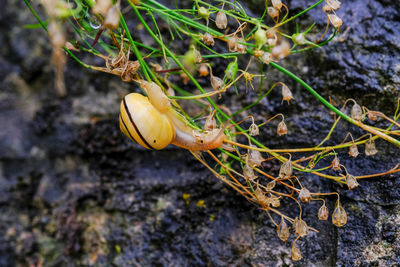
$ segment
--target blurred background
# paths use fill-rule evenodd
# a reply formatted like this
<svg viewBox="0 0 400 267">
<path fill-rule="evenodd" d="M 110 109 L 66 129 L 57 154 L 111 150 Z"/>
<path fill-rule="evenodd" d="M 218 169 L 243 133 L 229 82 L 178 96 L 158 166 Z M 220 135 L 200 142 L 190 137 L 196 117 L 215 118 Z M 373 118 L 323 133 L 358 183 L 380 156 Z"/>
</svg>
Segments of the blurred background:
<svg viewBox="0 0 400 267">
<path fill-rule="evenodd" d="M 172 146 L 160 151 L 149 151 L 130 141 L 119 131 L 118 119 L 119 105 L 122 96 L 137 89 L 136 85 L 123 82 L 117 77 L 84 69 L 69 56 L 65 71 L 66 97 L 60 99 L 54 87 L 54 75 L 50 63 L 51 49 L 46 31 L 39 29 L 27 29 L 24 25 L 38 23 L 22 0 L 1 0 L 0 16 L 0 266 L 227 266 L 400 266 L 400 173 L 360 181 L 361 186 L 351 191 L 332 181 L 305 175 L 304 182 L 311 191 L 337 191 L 348 214 L 348 224 L 341 228 L 317 220 L 317 204 L 308 205 L 304 212 L 304 220 L 319 231 L 298 242 L 304 258 L 296 263 L 290 260 L 290 243 L 280 241 L 268 216 L 216 178 L 186 151 Z M 307 82 L 327 99 L 331 95 L 338 106 L 351 96 L 361 105 L 393 115 L 400 90 L 400 2 L 385 0 L 344 1 L 338 13 L 344 23 L 341 35 L 324 48 L 288 57 L 282 64 Z M 251 110 L 261 118 L 284 111 L 290 134 L 281 138 L 274 136 L 275 126 L 261 128 L 260 140 L 269 147 L 313 147 L 328 133 L 332 123 L 332 115 L 301 87 L 276 71 L 266 68 L 267 77 L 285 82 L 292 90 L 296 100 L 290 105 L 282 105 L 278 93 Z M 399 148 L 377 139 L 378 154 L 371 157 L 360 156 L 355 159 L 348 156 L 347 151 L 339 151 L 341 161 L 353 175 L 387 171 L 400 162 Z M 364 132 L 342 122 L 332 139 L 339 144 L 348 131 L 359 137 Z M 315 20 L 320 28 L 324 28 L 327 19 L 317 7 L 304 17 L 304 26 Z M 298 12 L 316 1 L 284 1 L 292 12 Z M 257 95 L 243 92 L 232 102 L 247 106 Z M 257 14 L 261 1 L 246 1 L 243 5 L 249 13 Z M 83 61 L 98 65 L 104 64 L 103 60 L 87 56 Z M 265 171 L 277 174 L 280 166 L 264 165 Z M 41 17 L 45 16 L 37 0 L 33 4 Z M 137 29 L 136 38 L 145 38 L 145 32 Z M 215 74 L 223 73 L 225 65 L 215 69 Z M 132 17 L 127 24 L 133 28 L 136 22 Z M 331 211 L 335 201 L 329 201 Z"/>
</svg>

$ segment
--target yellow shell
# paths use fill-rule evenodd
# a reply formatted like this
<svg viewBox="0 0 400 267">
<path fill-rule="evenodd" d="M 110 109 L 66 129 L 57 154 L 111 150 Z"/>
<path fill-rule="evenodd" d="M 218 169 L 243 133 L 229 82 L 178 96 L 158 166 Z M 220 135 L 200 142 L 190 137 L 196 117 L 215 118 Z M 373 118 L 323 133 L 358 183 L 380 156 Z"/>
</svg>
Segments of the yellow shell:
<svg viewBox="0 0 400 267">
<path fill-rule="evenodd" d="M 121 102 L 119 119 L 120 123 L 120 128 L 123 133 L 131 139 L 134 140 L 144 147 L 150 149 L 155 149 L 159 150 L 164 148 L 174 140 L 175 136 L 175 131 L 173 126 L 167 117 L 167 116 L 159 112 L 150 102 L 147 97 L 137 93 L 132 93 L 125 96 Z"/>
</svg>

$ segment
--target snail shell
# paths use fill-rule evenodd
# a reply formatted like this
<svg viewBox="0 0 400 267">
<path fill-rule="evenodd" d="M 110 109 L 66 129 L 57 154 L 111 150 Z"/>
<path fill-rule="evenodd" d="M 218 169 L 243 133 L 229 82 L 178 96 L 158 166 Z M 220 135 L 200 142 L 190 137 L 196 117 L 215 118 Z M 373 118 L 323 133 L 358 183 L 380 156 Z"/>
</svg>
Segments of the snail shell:
<svg viewBox="0 0 400 267">
<path fill-rule="evenodd" d="M 217 129 L 213 129 L 210 131 L 199 132 L 195 131 L 189 126 L 184 117 L 174 110 L 171 105 L 170 101 L 159 86 L 153 82 L 140 81 L 141 86 L 144 88 L 149 98 L 137 93 L 131 93 L 124 97 L 121 103 L 119 120 L 121 131 L 132 140 L 134 140 L 144 147 L 150 149 L 155 149 L 159 150 L 171 144 L 193 151 L 201 151 L 214 149 L 222 146 L 226 137 L 224 133 L 225 128 Z"/>
<path fill-rule="evenodd" d="M 134 140 L 144 147 L 158 150 L 162 149 L 172 142 L 175 138 L 175 131 L 173 125 L 165 114 L 161 113 L 152 105 L 147 97 L 137 93 L 132 93 L 125 96 L 121 102 L 119 121 L 120 121 L 120 128 L 123 133 L 131 139 Z"/>
</svg>

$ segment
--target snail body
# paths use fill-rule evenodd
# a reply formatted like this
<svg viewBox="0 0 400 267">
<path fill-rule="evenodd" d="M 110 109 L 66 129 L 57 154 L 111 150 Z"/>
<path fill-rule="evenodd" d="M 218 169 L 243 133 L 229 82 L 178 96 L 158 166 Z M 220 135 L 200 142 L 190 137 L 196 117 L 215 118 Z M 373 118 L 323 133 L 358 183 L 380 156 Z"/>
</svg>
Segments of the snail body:
<svg viewBox="0 0 400 267">
<path fill-rule="evenodd" d="M 145 148 L 159 150 L 165 148 L 169 143 L 190 150 L 195 151 L 210 150 L 222 146 L 225 139 L 224 129 L 215 129 L 201 133 L 188 126 L 183 117 L 172 108 L 170 101 L 158 85 L 153 82 L 140 81 L 140 83 L 146 91 L 149 97 L 136 93 L 131 93 L 125 96 L 121 102 L 119 119 L 121 131 L 132 140 L 134 140 Z"/>
</svg>

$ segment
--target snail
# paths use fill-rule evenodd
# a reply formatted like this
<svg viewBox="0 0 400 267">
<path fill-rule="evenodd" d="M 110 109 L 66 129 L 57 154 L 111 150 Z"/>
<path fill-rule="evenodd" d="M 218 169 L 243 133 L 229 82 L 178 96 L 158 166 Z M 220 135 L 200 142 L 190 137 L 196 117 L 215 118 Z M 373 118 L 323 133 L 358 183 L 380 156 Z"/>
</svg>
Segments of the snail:
<svg viewBox="0 0 400 267">
<path fill-rule="evenodd" d="M 185 118 L 178 113 L 172 106 L 170 101 L 159 86 L 155 82 L 139 81 L 149 97 L 136 93 L 131 93 L 125 96 L 121 102 L 119 120 L 121 130 L 124 134 L 144 147 L 148 149 L 154 149 L 159 150 L 165 148 L 168 144 L 173 144 L 179 147 L 194 151 L 211 150 L 222 146 L 227 137 L 224 133 L 225 128 L 217 129 L 213 129 L 209 131 L 200 132 L 188 126 L 187 122 L 185 122 Z"/>
</svg>

